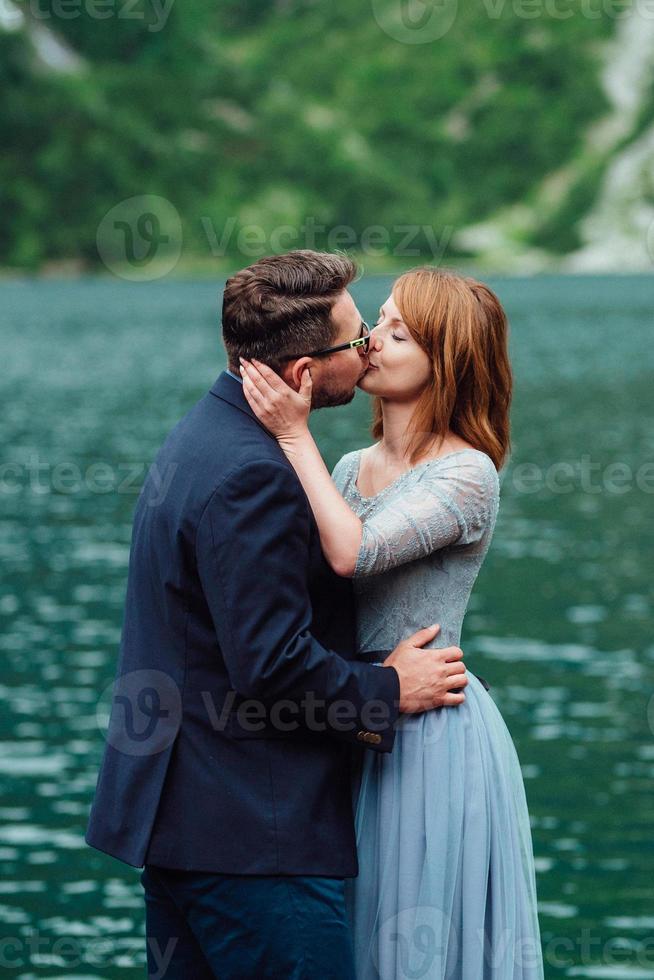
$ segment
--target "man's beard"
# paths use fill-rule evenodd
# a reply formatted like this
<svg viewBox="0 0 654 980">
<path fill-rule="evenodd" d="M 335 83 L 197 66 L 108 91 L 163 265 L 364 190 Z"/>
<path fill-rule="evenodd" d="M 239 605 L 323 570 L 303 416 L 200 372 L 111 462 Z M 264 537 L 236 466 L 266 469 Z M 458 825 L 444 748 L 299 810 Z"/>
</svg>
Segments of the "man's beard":
<svg viewBox="0 0 654 980">
<path fill-rule="evenodd" d="M 335 407 L 349 404 L 353 399 L 356 393 L 356 386 L 366 373 L 367 367 L 362 363 L 362 369 L 359 377 L 353 384 L 351 389 L 344 389 L 340 386 L 338 374 L 328 370 L 322 379 L 322 384 L 313 390 L 312 409 L 314 410 L 326 407 Z"/>
<path fill-rule="evenodd" d="M 336 407 L 348 404 L 352 401 L 357 390 L 353 388 L 349 391 L 339 391 L 328 386 L 324 389 L 313 394 L 312 403 L 312 411 L 326 407 Z"/>
</svg>

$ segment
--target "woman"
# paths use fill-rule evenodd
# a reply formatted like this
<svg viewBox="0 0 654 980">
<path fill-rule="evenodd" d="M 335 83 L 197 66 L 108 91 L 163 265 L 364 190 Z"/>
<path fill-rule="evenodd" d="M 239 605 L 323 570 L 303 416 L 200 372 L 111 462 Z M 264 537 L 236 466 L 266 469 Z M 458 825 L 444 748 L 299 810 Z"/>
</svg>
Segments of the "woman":
<svg viewBox="0 0 654 980">
<path fill-rule="evenodd" d="M 498 470 L 508 453 L 511 374 L 507 351 L 507 320 L 497 297 L 486 285 L 450 271 L 426 268 L 402 274 L 382 308 L 369 345 L 369 367 L 359 386 L 374 398 L 374 446 L 343 456 L 330 478 L 307 426 L 311 395 L 310 371 L 306 370 L 298 393 L 262 364 L 243 362 L 244 391 L 253 410 L 278 439 L 301 480 L 317 520 L 325 556 L 337 573 L 353 577 L 357 604 L 357 636 L 360 654 L 377 662 L 401 637 L 433 621 L 442 624 L 438 645 L 458 645 L 466 604 L 493 534 L 499 499 Z M 529 820 L 520 768 L 513 744 L 499 712 L 482 682 L 472 674 L 460 705 L 401 717 L 392 754 L 364 753 L 355 793 L 359 876 L 347 882 L 358 980 L 398 980 L 405 977 L 456 980 L 539 980 L 543 977 Z"/>
</svg>

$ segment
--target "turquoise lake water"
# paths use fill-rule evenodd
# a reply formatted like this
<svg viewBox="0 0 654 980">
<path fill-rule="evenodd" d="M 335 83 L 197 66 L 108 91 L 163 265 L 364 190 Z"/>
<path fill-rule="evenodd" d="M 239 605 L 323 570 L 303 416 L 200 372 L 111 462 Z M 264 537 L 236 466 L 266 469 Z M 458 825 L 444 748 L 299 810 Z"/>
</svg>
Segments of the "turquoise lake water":
<svg viewBox="0 0 654 980">
<path fill-rule="evenodd" d="M 510 314 L 515 382 L 513 458 L 502 479 L 502 502 L 495 538 L 469 607 L 462 643 L 468 665 L 489 680 L 521 757 L 532 819 L 547 978 L 654 979 L 654 641 L 652 637 L 654 488 L 654 278 L 546 278 L 490 280 Z M 82 839 L 103 745 L 96 709 L 113 676 L 119 639 L 133 509 L 141 480 L 167 430 L 205 392 L 224 365 L 218 327 L 220 284 L 181 282 L 138 284 L 92 281 L 0 283 L 3 393 L 0 556 L 3 571 L 0 598 L 2 729 L 0 748 L 0 968 L 13 977 L 135 978 L 144 976 L 142 899 L 138 872 L 86 847 Z M 312 426 L 329 462 L 369 441 L 367 398 L 360 393 L 349 407 L 316 413 Z M 363 315 L 370 319 L 389 292 L 390 278 L 372 277 L 358 283 L 354 291 Z"/>
</svg>

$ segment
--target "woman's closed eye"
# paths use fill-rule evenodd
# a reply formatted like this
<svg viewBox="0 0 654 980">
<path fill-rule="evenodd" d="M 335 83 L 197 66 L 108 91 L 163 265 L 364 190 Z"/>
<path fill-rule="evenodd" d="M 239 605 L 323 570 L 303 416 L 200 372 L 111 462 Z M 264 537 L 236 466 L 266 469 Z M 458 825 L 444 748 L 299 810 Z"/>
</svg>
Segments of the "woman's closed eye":
<svg viewBox="0 0 654 980">
<path fill-rule="evenodd" d="M 375 323 L 372 328 L 373 331 L 379 328 L 383 325 L 385 317 L 383 310 L 380 310 L 378 317 Z M 400 336 L 391 330 L 391 336 L 395 341 L 400 342 L 405 342 L 408 338 Z M 390 321 L 393 323 L 393 320 Z"/>
<path fill-rule="evenodd" d="M 378 319 L 373 326 L 372 329 L 376 329 L 382 326 L 384 319 L 383 315 L 379 315 Z M 404 340 L 407 338 L 399 337 L 396 333 L 391 333 L 392 337 L 397 340 Z"/>
</svg>

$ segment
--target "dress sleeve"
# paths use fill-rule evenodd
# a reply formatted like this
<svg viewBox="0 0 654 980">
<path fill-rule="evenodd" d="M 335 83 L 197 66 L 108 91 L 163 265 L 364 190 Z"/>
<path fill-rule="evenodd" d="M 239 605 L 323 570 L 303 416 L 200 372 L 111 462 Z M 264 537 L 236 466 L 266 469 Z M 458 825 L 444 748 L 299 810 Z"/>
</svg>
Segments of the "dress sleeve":
<svg viewBox="0 0 654 980">
<path fill-rule="evenodd" d="M 499 489 L 497 473 L 491 460 L 483 454 L 476 454 L 465 459 L 457 454 L 456 460 L 437 460 L 423 468 L 413 481 L 401 484 L 363 524 L 362 540 L 353 577 L 361 577 L 384 572 L 392 568 L 424 557 L 447 546 L 472 546 L 485 543 L 487 535 L 492 531 L 498 507 Z"/>
<path fill-rule="evenodd" d="M 343 456 L 336 464 L 332 472 L 332 478 L 341 495 L 343 495 L 351 472 L 354 460 L 357 455 L 355 451 Z"/>
</svg>

